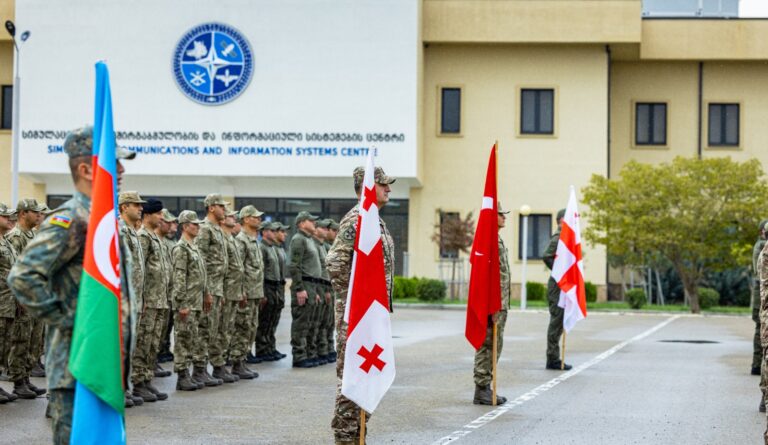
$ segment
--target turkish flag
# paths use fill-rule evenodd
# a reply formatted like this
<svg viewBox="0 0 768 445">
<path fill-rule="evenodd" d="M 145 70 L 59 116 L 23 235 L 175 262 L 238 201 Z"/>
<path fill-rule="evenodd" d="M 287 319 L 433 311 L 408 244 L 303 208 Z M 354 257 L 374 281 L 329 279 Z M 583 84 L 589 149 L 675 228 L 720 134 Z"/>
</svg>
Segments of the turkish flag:
<svg viewBox="0 0 768 445">
<path fill-rule="evenodd" d="M 488 317 L 501 309 L 501 294 L 500 271 L 498 244 L 498 224 L 496 166 L 496 144 L 491 151 L 480 212 L 470 258 L 471 268 L 465 333 L 466 337 L 476 350 L 482 346 L 486 336 Z"/>
<path fill-rule="evenodd" d="M 372 152 L 367 161 L 359 205 L 359 212 L 352 267 L 344 319 L 348 325 L 341 393 L 367 412 L 372 413 L 393 382 L 395 375 L 395 366 L 392 341 L 389 306 L 382 240 L 382 234 L 377 203 Z"/>
<path fill-rule="evenodd" d="M 569 199 L 563 219 L 561 230 L 551 275 L 557 283 L 561 291 L 558 306 L 564 309 L 563 325 L 566 332 L 570 331 L 578 321 L 584 319 L 587 315 L 586 297 L 584 280 L 580 230 L 580 218 L 577 208 L 577 204 L 574 187 L 571 186 Z"/>
</svg>

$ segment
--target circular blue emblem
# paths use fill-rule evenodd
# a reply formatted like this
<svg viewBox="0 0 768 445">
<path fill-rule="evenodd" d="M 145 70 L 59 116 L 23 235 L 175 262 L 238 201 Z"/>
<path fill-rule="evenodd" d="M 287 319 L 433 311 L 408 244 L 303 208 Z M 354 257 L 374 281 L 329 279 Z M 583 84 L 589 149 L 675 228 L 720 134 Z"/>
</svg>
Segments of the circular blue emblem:
<svg viewBox="0 0 768 445">
<path fill-rule="evenodd" d="M 251 79 L 253 68 L 253 60 L 250 45 L 241 33 L 231 26 L 219 23 L 205 23 L 190 30 L 181 39 L 175 49 L 173 59 L 173 69 L 176 82 L 181 90 L 191 99 L 204 105 L 218 105 L 226 103 L 234 99 L 244 91 Z"/>
</svg>

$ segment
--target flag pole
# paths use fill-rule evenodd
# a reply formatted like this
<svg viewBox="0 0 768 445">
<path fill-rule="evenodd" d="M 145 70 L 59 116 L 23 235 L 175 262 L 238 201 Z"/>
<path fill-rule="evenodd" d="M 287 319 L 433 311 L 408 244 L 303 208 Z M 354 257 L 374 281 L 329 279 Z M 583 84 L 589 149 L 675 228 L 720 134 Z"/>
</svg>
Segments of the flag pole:
<svg viewBox="0 0 768 445">
<path fill-rule="evenodd" d="M 359 445 L 365 445 L 366 425 L 366 415 L 365 410 L 361 408 L 360 411 L 360 430 Z"/>
<path fill-rule="evenodd" d="M 564 370 L 565 360 L 566 339 L 566 332 L 564 329 L 562 337 L 563 342 L 562 349 L 561 366 L 561 370 Z"/>
<path fill-rule="evenodd" d="M 493 320 L 493 335 L 492 358 L 492 406 L 497 406 L 497 321 Z"/>
</svg>

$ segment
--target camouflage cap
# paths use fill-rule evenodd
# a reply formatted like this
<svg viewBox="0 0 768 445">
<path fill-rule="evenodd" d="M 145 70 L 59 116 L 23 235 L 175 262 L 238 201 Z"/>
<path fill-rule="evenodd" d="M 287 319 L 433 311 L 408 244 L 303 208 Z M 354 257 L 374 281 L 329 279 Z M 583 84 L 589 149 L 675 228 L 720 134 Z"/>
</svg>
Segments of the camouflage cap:
<svg viewBox="0 0 768 445">
<path fill-rule="evenodd" d="M 311 214 L 310 212 L 306 211 L 300 211 L 295 218 L 295 225 L 297 225 L 302 222 L 306 220 L 318 221 L 319 217 Z"/>
<path fill-rule="evenodd" d="M 338 231 L 341 225 L 332 219 L 330 219 L 330 225 L 329 227 L 331 230 Z"/>
<path fill-rule="evenodd" d="M 217 193 L 213 193 L 208 195 L 207 195 L 204 201 L 204 204 L 206 207 L 216 205 L 222 205 L 227 206 L 231 204 L 228 202 L 223 200 L 222 195 Z"/>
<path fill-rule="evenodd" d="M 269 221 L 270 222 L 264 222 L 260 225 L 259 230 L 259 231 L 270 230 L 275 230 L 274 227 L 275 224 L 273 222 Z"/>
<path fill-rule="evenodd" d="M 271 224 L 271 229 L 275 231 L 285 231 L 285 230 L 290 228 L 290 226 L 288 226 L 279 221 L 273 221 Z"/>
<path fill-rule="evenodd" d="M 557 213 L 556 220 L 559 220 L 563 218 L 565 214 L 566 210 L 567 209 L 560 209 Z"/>
<path fill-rule="evenodd" d="M 239 212 L 235 210 L 227 210 L 225 214 L 226 217 L 233 217 L 237 219 L 239 214 Z"/>
<path fill-rule="evenodd" d="M 200 224 L 204 222 L 202 220 L 198 219 L 197 215 L 194 211 L 188 210 L 184 210 L 179 214 L 178 220 L 179 224 L 184 224 L 188 223 L 195 224 Z"/>
<path fill-rule="evenodd" d="M 147 202 L 141 198 L 137 191 L 126 191 L 119 193 L 118 198 L 118 205 L 126 204 L 131 203 L 143 204 Z"/>
<path fill-rule="evenodd" d="M 501 201 L 497 201 L 497 210 L 498 214 L 500 214 L 505 215 L 510 213 L 510 211 L 505 211 L 502 206 L 500 202 Z"/>
<path fill-rule="evenodd" d="M 322 228 L 326 228 L 326 229 L 330 227 L 331 220 L 327 219 L 317 220 L 316 226 Z"/>
<path fill-rule="evenodd" d="M 71 131 L 66 135 L 63 147 L 64 151 L 68 154 L 69 158 L 92 155 L 93 147 L 93 126 L 85 126 Z M 136 158 L 136 153 L 129 150 L 121 146 L 116 146 L 116 155 L 117 159 L 125 159 L 130 160 Z"/>
<path fill-rule="evenodd" d="M 45 216 L 49 215 L 53 213 L 53 209 L 51 209 L 45 204 L 41 204 L 42 209 L 43 208 L 41 211 Z"/>
<path fill-rule="evenodd" d="M 375 183 L 382 185 L 388 185 L 394 183 L 397 179 L 387 176 L 381 167 L 375 167 L 374 172 L 374 179 Z M 365 172 L 365 168 L 361 166 L 358 167 L 353 170 L 353 176 L 355 189 L 359 189 L 361 187 L 364 177 Z"/>
<path fill-rule="evenodd" d="M 19 200 L 17 204 L 17 209 L 16 207 L 17 212 L 26 211 L 41 212 L 44 210 L 44 206 L 38 204 L 38 202 L 33 198 L 27 198 Z"/>
<path fill-rule="evenodd" d="M 162 219 L 166 222 L 173 222 L 178 221 L 178 218 L 173 215 L 168 209 L 164 208 L 163 210 L 162 208 Z"/>
<path fill-rule="evenodd" d="M 2 203 L 0 203 L 0 216 L 10 217 L 16 214 L 16 210 L 9 208 L 6 204 Z"/>
<path fill-rule="evenodd" d="M 261 217 L 264 213 L 258 210 L 255 206 L 251 205 L 247 205 L 240 210 L 239 214 L 239 218 L 242 219 L 246 217 Z"/>
</svg>

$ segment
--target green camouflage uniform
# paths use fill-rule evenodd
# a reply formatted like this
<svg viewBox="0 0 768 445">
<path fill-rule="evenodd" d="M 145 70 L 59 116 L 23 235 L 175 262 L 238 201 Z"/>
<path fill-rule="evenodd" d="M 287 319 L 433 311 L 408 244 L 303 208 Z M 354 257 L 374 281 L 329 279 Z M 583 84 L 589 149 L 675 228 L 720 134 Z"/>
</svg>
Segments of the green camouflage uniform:
<svg viewBox="0 0 768 445">
<path fill-rule="evenodd" d="M 757 266 L 757 263 L 761 252 L 767 241 L 760 237 L 753 246 L 753 273 L 752 298 L 751 302 L 752 310 L 752 318 L 755 323 L 755 331 L 753 339 L 753 353 L 752 368 L 760 368 L 762 361 L 762 347 L 760 337 L 760 318 L 759 314 L 760 308 L 760 284 Z"/>
<path fill-rule="evenodd" d="M 509 264 L 508 251 L 501 237 L 499 235 L 498 243 L 500 266 L 501 294 L 501 309 L 499 312 L 497 323 L 497 349 L 496 362 L 499 358 L 503 347 L 503 336 L 509 305 L 511 291 L 510 280 L 510 269 Z M 493 321 L 489 319 L 486 337 L 484 342 L 480 348 L 476 351 L 474 363 L 474 380 L 476 385 L 484 387 L 489 385 L 492 379 L 493 330 Z"/>
<path fill-rule="evenodd" d="M 203 296 L 208 293 L 206 270 L 204 259 L 195 244 L 190 243 L 182 237 L 171 252 L 173 271 L 171 282 L 174 317 L 174 372 L 187 371 L 193 363 L 196 351 L 196 343 L 200 340 L 198 335 L 199 319 L 203 306 Z M 181 320 L 179 313 L 183 309 L 191 310 L 185 320 Z"/>
<path fill-rule="evenodd" d="M 761 251 L 756 265 L 760 282 L 760 303 L 759 316 L 761 329 L 760 334 L 763 357 L 761 365 L 761 376 L 759 385 L 763 396 L 763 403 L 768 402 L 768 257 L 768 244 L 766 244 Z M 768 445 L 768 426 L 764 433 L 764 440 L 766 445 Z"/>
<path fill-rule="evenodd" d="M 349 285 L 359 209 L 356 204 L 343 218 L 335 241 L 326 258 L 326 264 L 334 290 L 340 296 L 335 303 L 337 358 L 336 366 L 337 378 L 337 387 L 334 414 L 331 424 L 336 440 L 341 442 L 356 440 L 359 436 L 359 427 L 360 407 L 341 394 L 341 388 L 347 336 L 347 323 L 343 320 L 346 306 L 346 297 Z M 394 243 L 384 221 L 380 219 L 380 223 L 386 275 L 387 289 L 389 294 L 390 310 L 392 309 L 392 297 L 394 262 Z M 370 414 L 366 419 L 366 424 L 370 418 Z"/>
<path fill-rule="evenodd" d="M 10 346 L 11 333 L 16 315 L 17 311 L 17 304 L 9 287 L 7 280 L 10 271 L 17 258 L 15 250 L 11 243 L 0 235 L 0 364 L 4 369 L 7 365 L 7 359 Z"/>
<path fill-rule="evenodd" d="M 285 303 L 285 265 L 284 252 L 282 248 L 262 238 L 260 248 L 264 265 L 264 282 L 263 291 L 266 304 L 259 314 L 258 329 L 256 337 L 256 356 L 272 356 L 276 351 L 276 342 L 275 333 L 279 320 L 280 315 Z"/>
<path fill-rule="evenodd" d="M 320 261 L 320 254 L 313 237 L 298 229 L 296 234 L 292 238 L 289 247 L 290 255 L 289 271 L 292 280 L 291 289 L 291 309 L 293 321 L 291 327 L 291 339 L 293 362 L 297 363 L 303 360 L 317 358 L 318 354 L 315 333 L 315 323 L 319 306 L 315 298 L 319 295 L 318 285 L 321 279 L 322 271 Z M 305 304 L 299 307 L 296 294 L 302 290 L 306 291 L 308 296 Z"/>
<path fill-rule="evenodd" d="M 331 305 L 326 302 L 325 294 L 330 293 L 331 289 L 330 279 L 325 262 L 327 254 L 327 250 L 324 242 L 320 241 L 315 238 L 314 240 L 320 257 L 321 271 L 321 279 L 323 283 L 317 285 L 317 291 L 320 295 L 321 299 L 320 303 L 318 307 L 313 329 L 316 340 L 318 357 L 326 357 L 332 349 L 332 345 L 328 345 L 327 323 L 328 315 L 328 311 L 333 309 Z"/>
<path fill-rule="evenodd" d="M 133 263 L 131 272 L 132 276 L 132 289 L 134 290 L 137 301 L 139 314 L 140 319 L 144 308 L 143 294 L 144 276 L 144 260 L 140 242 L 136 230 L 128 225 L 121 217 L 118 221 L 119 235 L 125 244 L 126 247 L 130 252 L 133 259 Z"/>
<path fill-rule="evenodd" d="M 134 366 L 132 380 L 134 384 L 151 381 L 154 376 L 157 355 L 170 308 L 167 301 L 170 267 L 165 249 L 159 237 L 153 231 L 143 228 L 138 231 L 138 236 L 144 261 L 144 276 L 142 300 L 144 304 L 144 308 L 137 334 L 137 346 L 134 359 Z"/>
<path fill-rule="evenodd" d="M 328 280 L 328 290 L 331 296 L 331 303 L 327 307 L 325 318 L 323 322 L 325 327 L 326 341 L 328 345 L 328 353 L 333 355 L 335 352 L 335 343 L 334 339 L 335 329 L 335 303 L 338 297 L 331 284 L 330 279 L 330 275 L 328 272 L 327 267 L 324 267 L 325 278 Z M 331 251 L 332 244 L 325 241 L 324 246 L 326 254 Z"/>
<path fill-rule="evenodd" d="M 234 236 L 225 233 L 227 256 L 228 254 L 227 269 L 224 280 L 224 297 L 215 341 L 210 348 L 211 362 L 214 367 L 225 366 L 225 357 L 234 334 L 236 313 L 244 293 L 244 270 L 243 261 Z"/>
<path fill-rule="evenodd" d="M 259 319 L 259 306 L 264 296 L 264 262 L 259 243 L 256 237 L 252 237 L 243 230 L 235 238 L 239 254 L 242 259 L 244 268 L 244 281 L 243 288 L 247 298 L 247 303 L 245 307 L 237 306 L 237 310 L 235 322 L 235 335 L 231 347 L 231 357 L 233 362 L 244 360 L 251 349 L 258 327 Z"/>
<path fill-rule="evenodd" d="M 195 243 L 204 261 L 206 269 L 206 287 L 213 297 L 213 303 L 211 309 L 208 313 L 202 313 L 199 320 L 197 346 L 194 356 L 194 367 L 205 367 L 209 361 L 219 360 L 217 355 L 223 352 L 213 345 L 221 315 L 221 301 L 224 295 L 224 279 L 228 266 L 227 245 L 224 232 L 218 224 L 211 223 L 207 218 L 200 226 L 199 235 L 195 238 Z"/>
<path fill-rule="evenodd" d="M 550 276 L 548 281 L 547 294 L 550 316 L 550 320 L 547 333 L 547 348 L 546 357 L 547 363 L 556 363 L 560 361 L 560 353 L 559 344 L 563 329 L 563 325 L 564 309 L 558 306 L 560 294 L 560 289 L 555 280 Z M 548 247 L 543 254 L 543 260 L 546 266 L 551 270 L 553 266 L 560 235 L 560 228 L 551 237 Z"/>
<path fill-rule="evenodd" d="M 83 272 L 83 261 L 91 199 L 77 191 L 73 198 L 66 202 L 43 223 L 35 239 L 31 241 L 12 269 L 8 281 L 18 301 L 35 317 L 41 318 L 48 328 L 47 340 L 46 367 L 47 380 L 50 391 L 49 407 L 53 422 L 53 443 L 58 444 L 68 444 L 71 428 L 75 381 L 68 368 L 71 340 L 80 280 Z M 121 241 L 121 304 L 122 336 L 124 343 L 124 386 L 128 390 L 131 365 L 130 359 L 135 345 L 137 306 L 132 287 L 132 255 Z"/>
<path fill-rule="evenodd" d="M 167 265 L 169 273 L 168 280 L 168 291 L 166 296 L 167 304 L 169 308 L 168 315 L 163 331 L 160 349 L 160 353 L 171 352 L 170 348 L 171 344 L 170 340 L 170 336 L 173 326 L 173 321 L 174 317 L 173 313 L 172 288 L 172 284 L 171 279 L 173 274 L 172 255 L 172 251 L 177 242 L 176 240 L 169 238 L 170 234 L 161 238 L 163 249 L 167 257 Z"/>
</svg>

